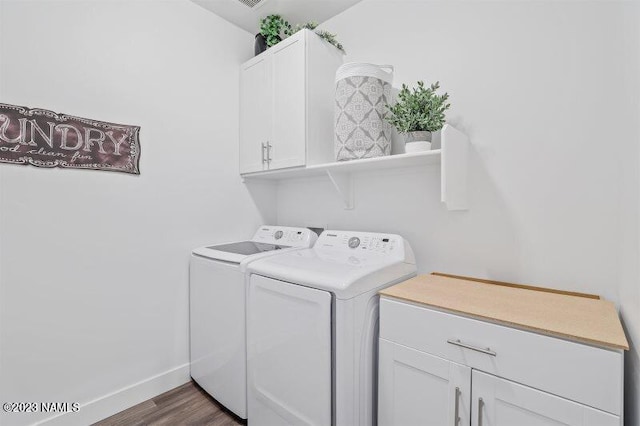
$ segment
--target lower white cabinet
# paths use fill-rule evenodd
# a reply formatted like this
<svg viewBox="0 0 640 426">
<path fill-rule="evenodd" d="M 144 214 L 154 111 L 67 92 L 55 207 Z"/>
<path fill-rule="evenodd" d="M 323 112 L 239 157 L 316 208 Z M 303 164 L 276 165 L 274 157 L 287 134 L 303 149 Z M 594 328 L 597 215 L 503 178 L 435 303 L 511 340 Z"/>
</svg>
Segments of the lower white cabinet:
<svg viewBox="0 0 640 426">
<path fill-rule="evenodd" d="M 622 426 L 623 355 L 621 351 L 591 346 L 474 319 L 382 296 L 380 304 L 378 417 L 380 426 L 545 426 L 558 425 L 581 426 Z"/>
<path fill-rule="evenodd" d="M 379 426 L 406 425 L 469 425 L 471 396 L 471 368 L 381 339 L 379 349 Z"/>
<path fill-rule="evenodd" d="M 593 408 L 564 399 L 557 396 L 474 370 L 472 374 L 473 393 L 472 412 L 472 426 L 545 426 L 560 425 L 583 426 L 620 426 L 620 418 Z"/>
</svg>

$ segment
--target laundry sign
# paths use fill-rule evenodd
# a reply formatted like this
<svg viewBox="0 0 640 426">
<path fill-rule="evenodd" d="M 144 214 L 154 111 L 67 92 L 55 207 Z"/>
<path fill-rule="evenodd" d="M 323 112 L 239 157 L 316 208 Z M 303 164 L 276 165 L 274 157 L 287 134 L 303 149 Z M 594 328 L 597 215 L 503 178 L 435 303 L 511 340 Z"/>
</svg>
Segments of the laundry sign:
<svg viewBox="0 0 640 426">
<path fill-rule="evenodd" d="M 54 167 L 112 171 L 135 174 L 139 174 L 139 158 L 140 154 L 139 135 L 140 127 L 110 123 L 55 113 L 44 109 L 33 109 L 0 103 L 0 162 L 50 168 Z"/>
</svg>

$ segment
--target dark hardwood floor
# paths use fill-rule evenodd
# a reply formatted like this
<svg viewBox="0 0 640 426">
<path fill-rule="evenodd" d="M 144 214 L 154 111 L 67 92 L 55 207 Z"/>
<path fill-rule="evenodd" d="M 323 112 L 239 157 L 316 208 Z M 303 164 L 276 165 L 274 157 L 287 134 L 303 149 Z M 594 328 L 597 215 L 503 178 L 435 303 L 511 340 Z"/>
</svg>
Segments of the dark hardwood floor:
<svg viewBox="0 0 640 426">
<path fill-rule="evenodd" d="M 165 425 L 170 426 L 187 425 L 198 426 L 202 425 L 213 426 L 222 426 L 243 425 L 247 423 L 231 413 L 219 404 L 197 385 L 193 381 L 183 385 L 137 405 L 94 424 L 94 426 L 130 426 Z"/>
</svg>

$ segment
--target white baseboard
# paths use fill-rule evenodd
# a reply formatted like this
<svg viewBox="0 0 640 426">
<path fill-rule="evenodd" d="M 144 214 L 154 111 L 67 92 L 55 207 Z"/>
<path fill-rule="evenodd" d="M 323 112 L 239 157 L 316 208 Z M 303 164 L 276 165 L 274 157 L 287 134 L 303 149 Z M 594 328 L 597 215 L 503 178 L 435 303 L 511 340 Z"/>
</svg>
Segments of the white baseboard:
<svg viewBox="0 0 640 426">
<path fill-rule="evenodd" d="M 83 404 L 77 412 L 58 415 L 39 421 L 36 425 L 56 426 L 60 425 L 69 426 L 86 426 L 101 420 L 188 382 L 190 378 L 189 363 L 183 365 L 121 389 Z"/>
</svg>

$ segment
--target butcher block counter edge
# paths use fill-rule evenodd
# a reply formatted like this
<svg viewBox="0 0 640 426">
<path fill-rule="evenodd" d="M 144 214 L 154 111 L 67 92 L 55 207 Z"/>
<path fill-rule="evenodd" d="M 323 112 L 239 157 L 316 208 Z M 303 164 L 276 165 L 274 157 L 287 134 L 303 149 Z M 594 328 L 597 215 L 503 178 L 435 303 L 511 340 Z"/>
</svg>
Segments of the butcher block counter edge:
<svg viewBox="0 0 640 426">
<path fill-rule="evenodd" d="M 380 291 L 381 296 L 414 303 L 490 322 L 600 347 L 618 350 L 628 350 L 629 346 L 615 306 L 612 302 L 604 300 L 595 295 L 567 292 L 557 290 L 455 276 L 438 273 L 418 276 Z"/>
</svg>

